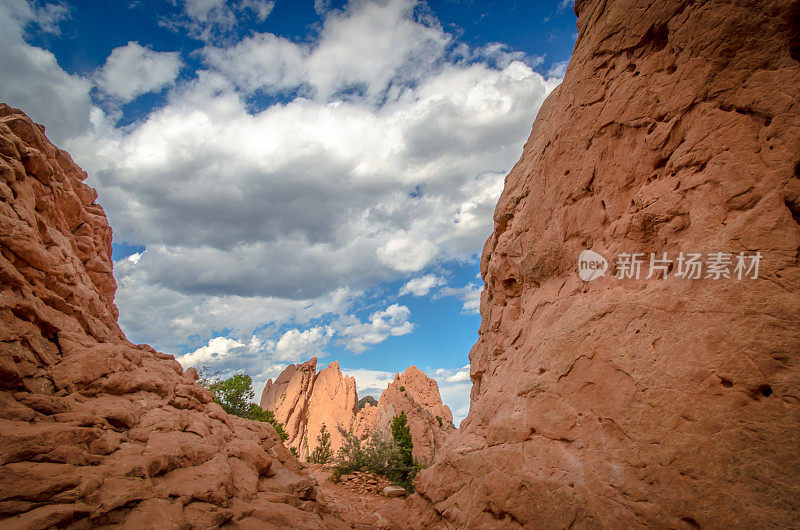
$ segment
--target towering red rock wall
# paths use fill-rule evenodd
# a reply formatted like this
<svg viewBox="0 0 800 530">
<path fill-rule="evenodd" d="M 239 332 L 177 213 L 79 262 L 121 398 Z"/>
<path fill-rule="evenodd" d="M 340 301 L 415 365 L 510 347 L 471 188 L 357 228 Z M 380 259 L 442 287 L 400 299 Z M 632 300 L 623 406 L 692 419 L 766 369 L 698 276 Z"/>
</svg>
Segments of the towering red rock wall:
<svg viewBox="0 0 800 530">
<path fill-rule="evenodd" d="M 795 1 L 577 0 L 579 38 L 564 81 L 541 108 L 521 158 L 508 177 L 494 217 L 496 226 L 484 249 L 481 268 L 486 287 L 482 297 L 480 338 L 471 352 L 472 411 L 431 467 L 419 474 L 418 489 L 440 513 L 460 527 L 608 528 L 731 528 L 800 527 L 800 113 L 800 3 Z M 575 265 L 582 249 L 594 249 L 610 259 L 622 252 L 658 253 L 762 253 L 758 279 L 663 279 L 619 280 L 608 276 L 588 283 L 580 280 Z"/>
<path fill-rule="evenodd" d="M 331 446 L 335 454 L 344 440 L 337 427 L 353 433 L 363 441 L 376 432 L 390 438 L 390 424 L 395 415 L 405 411 L 410 425 L 415 456 L 430 461 L 438 449 L 442 447 L 448 435 L 454 430 L 450 409 L 442 403 L 436 382 L 414 366 L 409 367 L 404 373 L 396 375 L 394 380 L 382 394 L 376 406 L 367 405 L 359 411 L 355 380 L 351 377 L 342 375 L 338 362 L 333 362 L 315 375 L 317 359 L 313 358 L 302 364 L 288 366 L 274 381 L 268 380 L 261 398 L 261 408 L 273 411 L 278 421 L 283 423 L 288 434 L 287 445 L 297 450 L 300 457 L 306 460 L 317 445 L 317 438 L 324 423 L 331 434 Z"/>
<path fill-rule="evenodd" d="M 111 231 L 95 191 L 83 183 L 86 174 L 63 152 L 47 141 L 42 129 L 20 111 L 0 103 L 0 527 L 9 528 L 91 527 L 120 524 L 130 528 L 211 527 L 230 521 L 253 526 L 320 528 L 338 525 L 337 521 L 322 518 L 312 477 L 305 475 L 270 425 L 228 416 L 212 399 L 210 393 L 197 384 L 194 369 L 184 373 L 173 357 L 127 341 L 117 325 L 111 257 Z"/>
</svg>

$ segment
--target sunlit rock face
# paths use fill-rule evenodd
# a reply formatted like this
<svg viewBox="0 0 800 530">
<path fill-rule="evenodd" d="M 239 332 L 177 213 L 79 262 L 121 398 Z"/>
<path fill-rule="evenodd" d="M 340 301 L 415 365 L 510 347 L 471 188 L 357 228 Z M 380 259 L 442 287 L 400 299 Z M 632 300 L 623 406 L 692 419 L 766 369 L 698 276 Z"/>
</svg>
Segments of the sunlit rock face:
<svg viewBox="0 0 800 530">
<path fill-rule="evenodd" d="M 436 381 L 429 377 L 415 366 L 411 366 L 402 373 L 395 374 L 395 378 L 382 393 L 378 401 L 375 422 L 372 431 L 391 437 L 391 423 L 395 415 L 404 412 L 407 418 L 414 446 L 413 451 L 415 457 L 424 462 L 430 462 L 438 450 L 443 447 L 447 439 L 455 430 L 450 409 L 442 403 Z"/>
<path fill-rule="evenodd" d="M 286 442 L 289 447 L 295 448 L 301 458 L 306 459 L 318 445 L 318 439 L 323 423 L 331 434 L 331 446 L 334 453 L 341 447 L 344 439 L 339 429 L 352 433 L 363 441 L 375 433 L 391 439 L 391 420 L 402 411 L 406 414 L 411 431 L 415 457 L 427 461 L 431 460 L 437 450 L 443 446 L 447 436 L 455 430 L 450 409 L 442 403 L 437 383 L 412 365 L 403 374 L 398 373 L 381 395 L 376 405 L 367 404 L 359 410 L 355 379 L 342 374 L 338 362 L 334 361 L 317 374 L 316 367 L 317 359 L 313 358 L 305 363 L 288 366 L 274 381 L 268 380 L 262 395 L 261 408 L 273 411 L 278 421 L 283 423 L 289 437 Z"/>
<path fill-rule="evenodd" d="M 800 5 L 796 1 L 578 0 L 575 5 L 580 35 L 564 81 L 540 110 L 521 158 L 508 176 L 494 216 L 495 229 L 484 247 L 481 268 L 486 287 L 482 296 L 480 337 L 470 354 L 473 386 L 470 413 L 430 467 L 419 474 L 418 489 L 437 511 L 459 527 L 610 528 L 800 527 L 800 366 Z M 698 280 L 679 276 L 677 260 L 647 279 L 650 254 L 666 254 L 674 260 L 682 253 L 701 253 L 706 267 Z M 584 282 L 577 270 L 578 257 L 588 248 L 609 261 L 607 274 Z M 615 278 L 625 253 L 642 253 L 645 263 L 639 280 Z M 759 273 L 739 278 L 735 271 L 738 254 L 761 256 Z M 730 278 L 714 278 L 708 254 L 731 254 Z"/>
<path fill-rule="evenodd" d="M 51 144 L 40 127 L 20 111 L 0 103 L 0 527 L 9 528 L 93 527 L 118 524 L 131 528 L 209 528 L 229 522 L 261 527 L 329 528 L 340 523 L 322 515 L 313 480 L 286 449 L 270 425 L 229 416 L 196 381 L 198 375 L 192 368 L 185 372 L 172 356 L 128 342 L 118 326 L 111 256 L 111 231 L 95 190 L 83 183 L 86 175 L 65 152 Z"/>
</svg>

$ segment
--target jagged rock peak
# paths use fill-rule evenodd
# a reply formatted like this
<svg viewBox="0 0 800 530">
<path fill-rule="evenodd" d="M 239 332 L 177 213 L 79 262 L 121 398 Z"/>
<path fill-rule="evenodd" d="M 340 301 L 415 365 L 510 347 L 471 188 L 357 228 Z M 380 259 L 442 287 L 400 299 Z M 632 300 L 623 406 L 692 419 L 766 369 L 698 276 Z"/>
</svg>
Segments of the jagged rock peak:
<svg viewBox="0 0 800 530">
<path fill-rule="evenodd" d="M 275 413 L 278 420 L 288 426 L 288 446 L 296 448 L 301 458 L 307 458 L 317 445 L 317 437 L 324 423 L 331 434 L 332 447 L 336 452 L 343 442 L 339 427 L 365 440 L 374 432 L 389 437 L 392 417 L 404 410 L 408 417 L 414 443 L 414 454 L 421 458 L 431 459 L 436 449 L 442 445 L 447 435 L 454 430 L 451 411 L 442 403 L 436 382 L 412 365 L 402 374 L 398 372 L 374 407 L 368 403 L 359 410 L 355 378 L 342 374 L 338 361 L 334 361 L 314 376 L 312 371 L 316 363 L 299 365 L 308 367 L 301 378 L 297 365 L 289 365 L 274 383 L 268 381 L 261 399 L 262 407 Z"/>
</svg>

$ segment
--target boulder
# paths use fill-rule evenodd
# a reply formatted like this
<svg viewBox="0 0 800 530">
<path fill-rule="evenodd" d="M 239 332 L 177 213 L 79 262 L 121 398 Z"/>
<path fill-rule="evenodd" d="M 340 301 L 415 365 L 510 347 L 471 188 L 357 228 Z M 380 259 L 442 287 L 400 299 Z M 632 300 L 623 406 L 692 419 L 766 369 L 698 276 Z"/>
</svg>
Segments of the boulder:
<svg viewBox="0 0 800 530">
<path fill-rule="evenodd" d="M 402 497 L 407 495 L 407 491 L 403 488 L 399 486 L 393 485 L 383 487 L 382 494 L 387 497 L 392 498 Z"/>
</svg>

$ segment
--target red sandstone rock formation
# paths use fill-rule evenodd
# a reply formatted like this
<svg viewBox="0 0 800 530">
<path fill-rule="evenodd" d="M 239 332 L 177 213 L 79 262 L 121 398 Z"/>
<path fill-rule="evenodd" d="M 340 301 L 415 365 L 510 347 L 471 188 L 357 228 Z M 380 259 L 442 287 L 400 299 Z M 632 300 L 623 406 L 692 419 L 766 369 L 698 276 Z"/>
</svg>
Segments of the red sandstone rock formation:
<svg viewBox="0 0 800 530">
<path fill-rule="evenodd" d="M 450 409 L 442 403 L 436 381 L 428 377 L 415 366 L 410 366 L 405 372 L 396 374 L 394 379 L 382 393 L 378 402 L 374 427 L 369 432 L 378 432 L 388 437 L 391 433 L 391 423 L 395 415 L 403 412 L 407 415 L 414 446 L 413 452 L 415 457 L 429 462 L 438 450 L 443 447 L 446 440 L 455 430 Z"/>
<path fill-rule="evenodd" d="M 268 380 L 261 397 L 260 404 L 263 409 L 273 411 L 277 420 L 282 423 L 288 436 L 285 445 L 300 450 L 302 440 L 306 438 L 306 423 L 308 408 L 308 404 L 316 375 L 316 357 L 299 365 L 290 365 L 276 378 L 275 382 Z"/>
<path fill-rule="evenodd" d="M 289 365 L 275 381 L 269 380 L 262 395 L 261 407 L 274 412 L 277 420 L 287 426 L 289 437 L 286 442 L 291 447 L 296 448 L 301 458 L 305 459 L 317 447 L 317 439 L 323 423 L 331 433 L 331 446 L 335 453 L 341 446 L 343 439 L 337 427 L 353 433 L 363 441 L 375 432 L 389 437 L 391 420 L 403 410 L 409 418 L 415 457 L 430 460 L 454 429 L 450 409 L 442 403 L 436 382 L 414 366 L 410 367 L 402 374 L 397 374 L 394 380 L 382 394 L 377 406 L 367 405 L 358 411 L 355 379 L 341 374 L 338 362 L 333 362 L 314 376 L 317 359 L 313 358 L 302 365 Z"/>
<path fill-rule="evenodd" d="M 800 526 L 800 233 L 800 5 L 797 1 L 577 0 L 579 38 L 564 81 L 542 106 L 519 162 L 510 173 L 495 213 L 495 229 L 484 249 L 481 268 L 486 287 L 482 297 L 480 338 L 471 352 L 472 411 L 431 468 L 420 473 L 418 488 L 446 518 L 462 527 L 756 528 Z M 611 259 L 620 252 L 762 253 L 758 280 L 669 279 L 581 281 L 575 270 L 579 252 L 591 248 Z"/>
<path fill-rule="evenodd" d="M 321 528 L 338 524 L 328 516 L 322 518 L 313 480 L 282 444 L 272 426 L 229 416 L 213 401 L 210 393 L 194 382 L 198 376 L 192 368 L 184 373 L 173 357 L 127 341 L 117 324 L 111 256 L 111 231 L 95 191 L 82 182 L 86 175 L 66 153 L 51 145 L 39 127 L 20 111 L 0 104 L 0 526 L 7 528 L 89 527 L 120 524 L 130 528 L 179 528 L 216 526 L 227 522 L 251 526 Z"/>
<path fill-rule="evenodd" d="M 358 399 L 355 380 L 352 376 L 342 376 L 338 362 L 334 361 L 318 373 L 314 384 L 314 388 L 308 403 L 307 432 L 308 432 L 307 449 L 310 455 L 318 445 L 317 438 L 324 423 L 331 435 L 331 446 L 335 452 L 341 446 L 344 439 L 338 429 L 339 425 L 346 431 L 352 431 L 358 409 L 357 403 Z M 301 449 L 301 457 L 306 448 Z"/>
<path fill-rule="evenodd" d="M 331 435 L 331 444 L 335 451 L 341 446 L 342 438 L 337 426 L 349 431 L 353 430 L 357 409 L 357 399 L 355 381 L 351 376 L 342 376 L 338 362 L 331 363 L 317 374 L 316 369 L 317 358 L 312 359 L 300 365 L 290 365 L 273 381 L 269 379 L 262 394 L 260 403 L 262 408 L 273 411 L 277 420 L 288 427 L 286 444 L 297 450 L 300 457 L 304 459 L 316 448 L 318 435 L 324 422 Z"/>
</svg>

